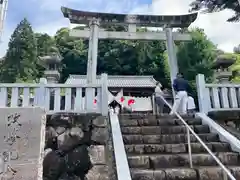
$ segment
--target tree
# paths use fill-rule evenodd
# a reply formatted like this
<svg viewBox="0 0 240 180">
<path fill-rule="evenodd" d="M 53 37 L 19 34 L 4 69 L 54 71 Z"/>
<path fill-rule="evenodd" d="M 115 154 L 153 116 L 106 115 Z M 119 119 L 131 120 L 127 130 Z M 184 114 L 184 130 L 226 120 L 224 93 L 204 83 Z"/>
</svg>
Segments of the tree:
<svg viewBox="0 0 240 180">
<path fill-rule="evenodd" d="M 111 75 L 154 75 L 154 77 L 165 84 L 169 83 L 165 81 L 164 60 L 163 52 L 165 51 L 165 46 L 164 42 L 158 41 L 154 41 L 150 42 L 146 41 L 137 41 L 115 40 L 99 40 L 98 57 L 98 62 L 97 73 L 99 74 L 105 72 Z M 87 64 L 88 40 L 84 40 L 73 38 L 69 36 L 69 29 L 63 28 L 56 33 L 55 38 L 57 46 L 60 51 L 63 58 L 62 62 L 63 68 L 61 74 L 61 81 L 64 82 L 70 74 L 86 74 Z M 123 31 L 125 27 L 119 26 L 110 26 L 108 27 L 104 27 L 108 30 L 114 30 Z M 146 29 L 138 29 L 142 31 L 146 31 Z M 75 27 L 80 29 L 83 27 Z"/>
<path fill-rule="evenodd" d="M 191 8 L 191 10 L 189 11 L 194 11 L 202 9 L 200 8 L 205 8 L 205 12 L 213 12 L 220 11 L 226 9 L 230 9 L 234 11 L 236 13 L 232 17 L 227 20 L 230 22 L 235 22 L 240 20 L 240 1 L 238 0 L 196 0 L 190 4 Z"/>
<path fill-rule="evenodd" d="M 217 48 L 207 37 L 203 30 L 198 28 L 195 28 L 190 31 L 192 38 L 192 40 L 188 42 L 181 42 L 178 47 L 177 57 L 178 59 L 179 70 L 183 73 L 185 78 L 190 81 L 191 84 L 193 89 L 193 96 L 196 96 L 195 86 L 196 80 L 196 75 L 200 73 L 205 75 L 208 81 L 212 80 L 213 75 L 213 71 L 211 68 L 213 62 L 216 58 L 217 53 L 216 52 Z"/>
<path fill-rule="evenodd" d="M 38 63 L 37 52 L 36 40 L 31 26 L 27 19 L 23 19 L 18 25 L 14 31 L 11 37 L 10 41 L 8 45 L 8 49 L 6 54 L 5 59 L 2 65 L 2 69 L 0 78 L 2 82 L 6 82 L 13 83 L 17 81 L 34 81 L 36 78 L 38 74 L 36 67 Z"/>
<path fill-rule="evenodd" d="M 35 33 L 36 42 L 37 46 L 37 55 L 40 56 L 44 56 L 49 54 L 52 48 L 56 47 L 55 39 L 47 34 L 45 32 L 44 34 L 40 33 Z"/>
<path fill-rule="evenodd" d="M 56 43 L 56 47 L 57 47 L 63 59 L 62 60 L 61 80 L 59 81 L 64 82 L 65 82 L 67 78 L 68 78 L 70 74 L 82 74 L 80 75 L 86 74 L 87 64 L 87 59 L 88 45 L 87 47 L 82 39 L 80 39 L 74 38 L 69 36 L 69 31 L 71 31 L 67 28 L 61 28 L 61 29 L 57 31 L 55 36 L 54 38 Z"/>
<path fill-rule="evenodd" d="M 46 63 L 42 61 L 41 57 L 45 56 L 49 56 L 53 54 L 53 53 L 57 53 L 58 55 L 59 51 L 57 47 L 56 48 L 56 43 L 54 38 L 45 33 L 44 34 L 40 33 L 35 33 L 36 42 L 37 46 L 37 54 L 39 62 L 37 65 L 38 75 L 37 77 L 39 78 L 43 77 L 45 68 L 46 68 L 45 64 L 43 63 Z"/>
<path fill-rule="evenodd" d="M 240 83 L 240 45 L 238 45 L 238 46 L 234 48 L 234 53 L 233 53 L 235 57 L 236 61 L 231 67 L 231 69 L 233 73 L 233 77 L 232 81 L 238 83 Z"/>
</svg>

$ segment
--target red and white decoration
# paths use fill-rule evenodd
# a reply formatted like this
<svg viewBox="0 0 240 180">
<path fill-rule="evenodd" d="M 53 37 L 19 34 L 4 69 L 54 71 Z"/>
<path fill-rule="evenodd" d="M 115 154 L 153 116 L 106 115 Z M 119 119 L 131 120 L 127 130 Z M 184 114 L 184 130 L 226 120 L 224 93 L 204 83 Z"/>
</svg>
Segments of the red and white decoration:
<svg viewBox="0 0 240 180">
<path fill-rule="evenodd" d="M 115 97 L 109 90 L 109 94 L 108 97 L 109 97 L 108 101 L 109 105 L 112 101 L 116 100 L 114 101 L 118 102 L 122 107 L 131 108 L 132 110 L 133 111 L 151 111 L 152 109 L 152 104 L 151 97 L 137 97 L 127 96 L 123 96 L 123 90 L 120 91 Z"/>
<path fill-rule="evenodd" d="M 152 109 L 152 102 L 151 97 L 139 97 L 127 96 L 123 96 L 123 91 L 121 90 L 115 97 L 109 90 L 108 99 L 108 104 L 115 100 L 116 101 L 123 107 L 127 107 L 125 108 L 130 109 L 133 111 L 151 111 Z M 98 96 L 97 95 L 93 101 L 94 107 L 96 110 L 100 104 L 99 105 L 100 100 Z M 85 98 L 83 97 L 81 103 L 83 108 L 85 105 Z"/>
</svg>

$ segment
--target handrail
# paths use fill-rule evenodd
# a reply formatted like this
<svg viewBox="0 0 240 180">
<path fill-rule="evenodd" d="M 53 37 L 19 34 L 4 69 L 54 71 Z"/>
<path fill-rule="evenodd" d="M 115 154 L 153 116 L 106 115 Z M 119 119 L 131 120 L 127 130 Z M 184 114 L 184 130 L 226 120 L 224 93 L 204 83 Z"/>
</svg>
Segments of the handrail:
<svg viewBox="0 0 240 180">
<path fill-rule="evenodd" d="M 192 154 L 191 149 L 190 132 L 191 132 L 200 143 L 207 151 L 218 164 L 224 171 L 225 172 L 224 175 L 227 175 L 232 180 L 236 180 L 236 179 L 231 173 L 221 162 L 213 153 L 201 139 L 194 131 L 186 122 L 177 112 L 173 111 L 173 107 L 168 103 L 162 95 L 160 95 L 161 98 L 164 102 L 173 112 L 177 117 L 177 118 L 181 120 L 184 125 L 186 126 L 187 130 L 188 146 L 189 156 L 190 164 L 190 168 L 192 168 L 193 167 L 192 162 Z M 225 176 L 224 179 L 227 179 Z"/>
<path fill-rule="evenodd" d="M 118 115 L 110 110 L 109 112 L 111 129 L 112 131 L 113 144 L 114 150 L 114 154 L 116 163 L 117 179 L 120 180 L 132 180 L 127 157 L 124 144 L 123 141 L 121 130 L 119 122 Z"/>
</svg>

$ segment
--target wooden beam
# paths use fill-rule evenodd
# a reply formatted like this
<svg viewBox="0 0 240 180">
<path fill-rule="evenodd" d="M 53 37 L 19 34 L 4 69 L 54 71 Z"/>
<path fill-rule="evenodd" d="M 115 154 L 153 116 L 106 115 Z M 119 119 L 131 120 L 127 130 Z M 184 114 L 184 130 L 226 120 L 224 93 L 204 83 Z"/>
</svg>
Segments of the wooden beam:
<svg viewBox="0 0 240 180">
<path fill-rule="evenodd" d="M 99 31 L 98 39 L 107 39 L 126 40 L 166 40 L 166 34 L 164 31 L 158 32 L 125 32 L 107 31 Z M 70 36 L 75 37 L 88 39 L 90 36 L 90 31 L 86 30 L 78 30 L 74 29 L 70 31 Z M 191 40 L 191 38 L 190 34 L 184 34 L 176 32 L 173 32 L 173 39 L 176 41 L 187 41 Z"/>
</svg>

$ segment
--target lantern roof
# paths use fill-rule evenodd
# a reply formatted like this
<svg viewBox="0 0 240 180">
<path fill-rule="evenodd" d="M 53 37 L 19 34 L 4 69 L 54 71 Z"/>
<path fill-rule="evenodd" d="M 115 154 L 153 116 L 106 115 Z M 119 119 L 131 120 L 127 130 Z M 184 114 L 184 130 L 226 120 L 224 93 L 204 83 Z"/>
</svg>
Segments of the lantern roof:
<svg viewBox="0 0 240 180">
<path fill-rule="evenodd" d="M 59 53 L 51 52 L 53 53 L 48 54 L 50 55 L 41 56 L 40 59 L 45 62 L 48 63 L 60 63 L 62 59 L 62 58 Z"/>
<path fill-rule="evenodd" d="M 101 25 L 106 24 L 135 24 L 139 26 L 161 27 L 165 26 L 166 25 L 169 27 L 184 28 L 189 27 L 191 23 L 195 21 L 198 15 L 198 13 L 197 12 L 180 15 L 155 15 L 133 14 L 126 14 L 106 13 L 96 12 L 84 11 L 72 9 L 66 7 L 62 7 L 61 10 L 64 16 L 64 17 L 69 19 L 71 23 L 78 24 L 86 24 L 88 25 L 91 20 L 96 19 L 100 22 Z"/>
<path fill-rule="evenodd" d="M 120 75 L 122 76 L 114 75 L 108 75 L 108 86 L 110 87 L 135 88 L 139 87 L 142 88 L 155 88 L 156 86 L 156 81 L 153 76 L 128 76 Z M 67 79 L 65 83 L 68 84 L 80 84 L 85 85 L 87 82 L 87 76 L 85 75 L 70 75 L 68 79 Z M 100 85 L 101 83 L 101 77 L 102 76 L 98 75 L 96 81 L 96 83 Z"/>
<path fill-rule="evenodd" d="M 236 57 L 233 55 L 225 54 L 221 54 L 221 56 L 220 54 L 214 62 L 212 66 L 212 69 L 227 68 L 229 67 L 236 62 Z"/>
</svg>

